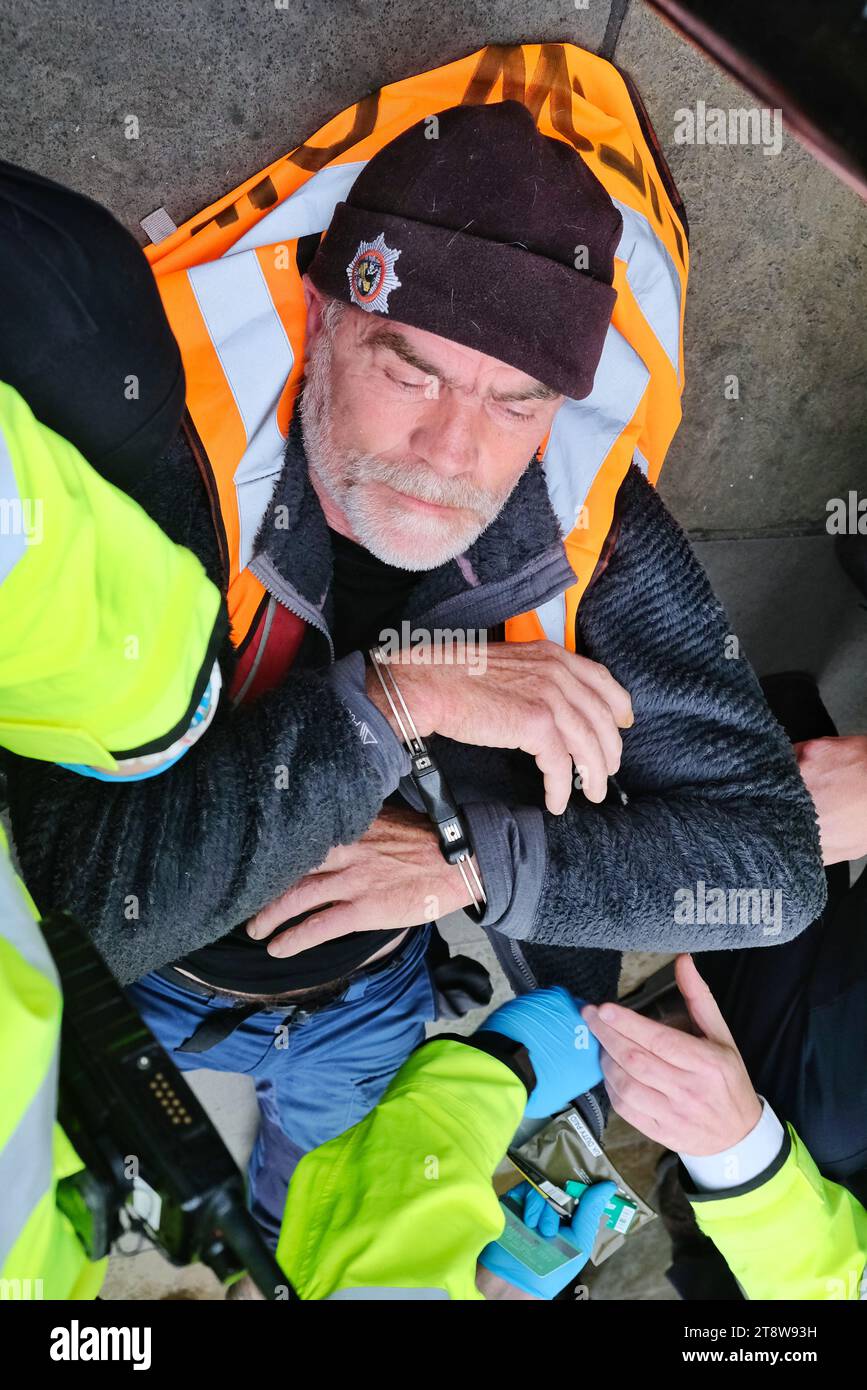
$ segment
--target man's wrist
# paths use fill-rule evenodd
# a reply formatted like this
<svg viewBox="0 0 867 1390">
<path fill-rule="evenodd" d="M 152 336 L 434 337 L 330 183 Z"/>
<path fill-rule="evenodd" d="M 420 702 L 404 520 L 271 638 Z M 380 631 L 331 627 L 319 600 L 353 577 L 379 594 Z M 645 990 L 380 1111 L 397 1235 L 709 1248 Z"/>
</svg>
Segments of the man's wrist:
<svg viewBox="0 0 867 1390">
<path fill-rule="evenodd" d="M 433 682 L 429 680 L 415 682 L 409 675 L 410 668 L 400 663 L 389 663 L 397 685 L 405 699 L 409 711 L 421 737 L 425 738 L 435 731 L 436 721 L 432 714 Z M 389 702 L 377 673 L 369 661 L 366 671 L 366 688 L 368 697 L 385 717 L 398 738 L 403 738 L 399 723 Z"/>
<path fill-rule="evenodd" d="M 369 664 L 365 673 L 365 684 L 367 697 L 376 707 L 386 720 L 398 739 L 402 739 L 401 732 L 375 673 Z"/>
<path fill-rule="evenodd" d="M 400 735 L 396 735 L 376 704 L 369 699 L 364 679 L 364 663 L 361 653 L 353 652 L 339 659 L 328 668 L 324 678 L 328 686 L 338 695 L 369 758 L 381 770 L 384 797 L 392 793 L 409 770 L 410 760 Z"/>
</svg>

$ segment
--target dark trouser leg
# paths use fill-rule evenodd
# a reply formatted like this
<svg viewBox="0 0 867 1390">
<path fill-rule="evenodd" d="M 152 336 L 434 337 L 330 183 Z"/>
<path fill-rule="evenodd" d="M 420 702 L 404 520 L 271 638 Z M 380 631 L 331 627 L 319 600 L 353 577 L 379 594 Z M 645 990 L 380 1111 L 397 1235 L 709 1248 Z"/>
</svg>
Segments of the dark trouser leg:
<svg viewBox="0 0 867 1390">
<path fill-rule="evenodd" d="M 125 489 L 162 455 L 178 428 L 184 403 L 184 377 L 178 347 L 169 327 L 150 268 L 134 238 L 100 204 L 35 174 L 0 160 L 0 282 L 3 286 L 3 328 L 0 334 L 0 379 L 17 388 L 39 420 L 73 443 L 99 472 Z"/>
</svg>

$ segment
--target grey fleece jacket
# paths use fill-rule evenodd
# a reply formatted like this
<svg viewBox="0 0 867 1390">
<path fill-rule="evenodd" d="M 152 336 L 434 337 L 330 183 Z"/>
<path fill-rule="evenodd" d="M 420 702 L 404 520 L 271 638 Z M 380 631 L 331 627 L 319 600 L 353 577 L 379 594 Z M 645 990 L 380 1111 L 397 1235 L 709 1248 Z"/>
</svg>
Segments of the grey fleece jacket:
<svg viewBox="0 0 867 1390">
<path fill-rule="evenodd" d="M 470 819 L 490 903 L 483 922 L 516 989 L 560 981 L 595 998 L 613 992 L 620 949 L 676 950 L 774 944 L 797 934 L 820 914 L 825 892 L 815 814 L 787 742 L 744 659 L 726 659 L 728 623 L 683 535 L 639 470 L 632 468 L 618 496 L 619 535 L 610 562 L 581 601 L 579 640 L 632 694 L 636 725 L 625 734 L 621 782 L 630 804 L 593 806 L 577 792 L 563 817 L 545 813 L 539 771 L 525 754 L 436 742 L 440 759 Z M 9 786 L 13 829 L 25 877 L 39 907 L 65 906 L 87 925 L 113 971 L 124 983 L 226 934 L 324 859 L 330 847 L 359 838 L 408 769 L 400 743 L 364 693 L 363 660 L 358 653 L 332 665 L 329 634 L 331 555 L 327 527 L 309 480 L 298 429 L 291 430 L 284 469 L 258 536 L 253 567 L 277 602 L 284 602 L 310 623 L 296 666 L 284 684 L 249 707 L 222 706 L 208 735 L 167 773 L 143 783 L 113 786 L 30 760 L 11 759 Z M 541 467 L 533 462 L 497 519 L 463 557 L 423 576 L 407 605 L 406 618 L 441 627 L 491 627 L 560 593 L 572 579 Z M 142 480 L 135 497 L 173 538 L 193 549 L 219 584 L 220 558 L 208 501 L 186 442 L 180 436 L 156 475 Z M 698 889 L 699 880 L 710 890 L 766 889 L 780 907 L 769 934 L 766 921 L 685 922 L 680 893 Z M 235 656 L 227 646 L 221 658 L 227 678 Z M 362 722 L 374 732 L 376 743 L 361 739 Z"/>
</svg>

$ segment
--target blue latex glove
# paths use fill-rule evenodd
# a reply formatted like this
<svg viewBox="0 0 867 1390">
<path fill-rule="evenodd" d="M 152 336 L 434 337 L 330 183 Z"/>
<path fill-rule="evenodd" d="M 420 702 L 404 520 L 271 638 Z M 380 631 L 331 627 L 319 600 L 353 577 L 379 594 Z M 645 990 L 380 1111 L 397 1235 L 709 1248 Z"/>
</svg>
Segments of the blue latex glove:
<svg viewBox="0 0 867 1390">
<path fill-rule="evenodd" d="M 576 1257 L 545 1277 L 535 1274 L 496 1242 L 490 1243 L 480 1254 L 479 1261 L 484 1267 L 513 1285 L 537 1297 L 550 1300 L 577 1277 L 589 1259 L 604 1210 L 618 1188 L 614 1181 L 604 1180 L 591 1186 L 582 1194 L 571 1222 L 561 1221 L 556 1212 L 529 1183 L 521 1183 L 510 1195 L 524 1201 L 523 1218 L 525 1224 L 549 1239 L 557 1235 L 576 1247 Z"/>
<path fill-rule="evenodd" d="M 478 1032 L 495 1032 L 526 1045 L 538 1082 L 529 1098 L 525 1114 L 532 1118 L 543 1118 L 561 1111 L 571 1099 L 590 1089 L 602 1080 L 598 1042 L 581 1018 L 580 1010 L 587 1001 L 575 999 L 565 988 L 559 986 L 539 990 L 509 1000 L 486 1019 Z"/>
</svg>

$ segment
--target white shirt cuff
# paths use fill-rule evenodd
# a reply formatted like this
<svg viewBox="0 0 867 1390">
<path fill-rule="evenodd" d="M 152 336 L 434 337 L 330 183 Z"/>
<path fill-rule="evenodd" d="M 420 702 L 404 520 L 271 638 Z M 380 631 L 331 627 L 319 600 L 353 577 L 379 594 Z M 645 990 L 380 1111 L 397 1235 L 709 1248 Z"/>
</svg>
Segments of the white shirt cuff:
<svg viewBox="0 0 867 1390">
<path fill-rule="evenodd" d="M 698 1191 L 713 1192 L 726 1190 L 749 1182 L 763 1172 L 779 1154 L 784 1138 L 783 1126 L 769 1104 L 762 1097 L 762 1113 L 754 1128 L 736 1145 L 719 1153 L 705 1156 L 694 1156 L 681 1152 L 679 1156 Z"/>
</svg>

